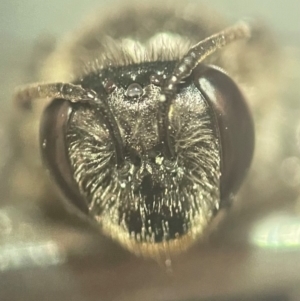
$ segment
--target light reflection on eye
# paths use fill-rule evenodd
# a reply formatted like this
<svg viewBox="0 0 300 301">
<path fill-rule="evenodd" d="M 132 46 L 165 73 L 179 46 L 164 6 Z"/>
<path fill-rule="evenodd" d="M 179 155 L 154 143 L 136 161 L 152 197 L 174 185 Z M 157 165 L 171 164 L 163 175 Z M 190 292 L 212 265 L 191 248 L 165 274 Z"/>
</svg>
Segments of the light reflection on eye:
<svg viewBox="0 0 300 301">
<path fill-rule="evenodd" d="M 270 249 L 285 250 L 291 250 L 300 249 L 300 218 L 287 216 L 288 215 L 277 215 L 275 216 L 270 216 L 267 218 L 256 224 L 251 235 L 251 240 L 253 244 L 262 248 Z"/>
</svg>

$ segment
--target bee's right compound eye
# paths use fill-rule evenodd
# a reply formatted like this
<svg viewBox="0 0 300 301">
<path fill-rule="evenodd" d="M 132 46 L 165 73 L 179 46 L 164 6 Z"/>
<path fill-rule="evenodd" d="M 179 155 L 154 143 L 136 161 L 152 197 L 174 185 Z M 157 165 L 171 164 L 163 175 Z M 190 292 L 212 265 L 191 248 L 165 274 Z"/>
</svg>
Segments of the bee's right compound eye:
<svg viewBox="0 0 300 301">
<path fill-rule="evenodd" d="M 67 151 L 66 138 L 66 133 L 69 120 L 72 110 L 72 106 L 68 100 L 54 99 L 45 110 L 41 119 L 40 132 L 41 154 L 45 165 L 52 175 L 57 185 L 71 203 L 81 211 L 88 214 L 88 208 L 79 191 L 76 183 L 73 177 L 73 173 Z"/>
<path fill-rule="evenodd" d="M 236 83 L 223 71 L 219 68 L 212 66 L 207 66 L 199 65 L 193 72 L 194 83 L 204 96 L 208 104 L 212 109 L 216 123 L 221 145 L 221 203 L 226 204 L 232 194 L 236 192 L 240 186 L 250 166 L 254 150 L 254 126 L 250 110 L 242 93 Z"/>
</svg>

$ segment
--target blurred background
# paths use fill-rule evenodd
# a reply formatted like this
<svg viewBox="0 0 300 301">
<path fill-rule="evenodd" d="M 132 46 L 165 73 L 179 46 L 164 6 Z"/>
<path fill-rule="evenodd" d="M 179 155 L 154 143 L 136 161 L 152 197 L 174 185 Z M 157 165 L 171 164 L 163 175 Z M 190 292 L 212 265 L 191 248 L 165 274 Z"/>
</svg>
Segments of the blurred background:
<svg viewBox="0 0 300 301">
<path fill-rule="evenodd" d="M 101 0 L 96 0 L 74 1 L 69 0 L 61 1 L 51 1 L 44 2 L 37 0 L 24 1 L 20 0 L 7 1 L 3 0 L 0 5 L 1 9 L 1 17 L 0 21 L 1 31 L 1 38 L 25 41 L 33 41 L 36 37 L 42 33 L 51 33 L 58 37 L 78 26 L 78 22 L 90 12 L 100 5 L 118 3 L 114 0 L 109 1 Z M 299 39 L 300 24 L 298 6 L 299 2 L 296 0 L 275 0 L 277 1 L 267 0 L 261 1 L 257 0 L 247 1 L 229 0 L 225 1 L 221 0 L 204 0 L 203 2 L 221 12 L 228 17 L 235 18 L 243 16 L 262 16 L 270 26 L 284 37 L 291 40 Z"/>
<path fill-rule="evenodd" d="M 280 211 L 273 216 L 257 221 L 255 227 L 251 226 L 252 236 L 242 239 L 235 239 L 235 233 L 238 222 L 234 222 L 226 228 L 225 237 L 233 237 L 233 243 L 213 247 L 203 246 L 195 247 L 188 255 L 184 254 L 173 265 L 173 274 L 162 264 L 137 258 L 129 254 L 79 221 L 54 224 L 50 221 L 43 219 L 38 210 L 33 212 L 7 205 L 9 200 L 2 203 L 0 190 L 0 300 L 74 300 L 82 301 L 105 300 L 132 300 L 191 301 L 195 300 L 248 301 L 295 301 L 300 300 L 300 219 L 296 216 L 290 216 Z M 8 139 L 5 125 L 9 121 L 10 107 L 9 103 L 14 87 L 25 81 L 25 72 L 31 59 L 35 42 L 44 35 L 58 39 L 81 24 L 88 14 L 102 5 L 118 1 L 91 0 L 79 1 L 75 0 L 53 1 L 27 0 L 0 0 L 0 102 L 0 171 L 9 158 Z M 203 2 L 230 19 L 236 20 L 242 17 L 254 16 L 263 19 L 270 27 L 289 55 L 296 55 L 295 68 L 299 65 L 300 29 L 299 4 L 297 0 L 254 0 L 250 1 L 232 0 L 207 0 Z M 299 77 L 300 71 L 292 71 Z M 295 93 L 300 94 L 294 86 Z"/>
</svg>

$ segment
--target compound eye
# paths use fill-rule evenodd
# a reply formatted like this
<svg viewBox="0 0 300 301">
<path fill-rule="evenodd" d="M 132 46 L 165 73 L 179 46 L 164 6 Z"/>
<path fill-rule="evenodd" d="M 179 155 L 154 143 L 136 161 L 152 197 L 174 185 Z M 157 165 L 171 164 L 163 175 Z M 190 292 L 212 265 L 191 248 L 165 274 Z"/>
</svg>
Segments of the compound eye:
<svg viewBox="0 0 300 301">
<path fill-rule="evenodd" d="M 73 174 L 67 152 L 66 133 L 70 116 L 72 112 L 72 108 L 69 101 L 61 99 L 54 99 L 45 110 L 42 117 L 40 128 L 40 142 L 42 158 L 46 167 L 49 171 L 57 185 L 68 200 L 79 209 L 85 213 L 88 213 L 88 208 L 85 202 L 79 192 L 76 184 L 73 178 Z"/>
<path fill-rule="evenodd" d="M 202 94 L 211 108 L 213 113 L 212 113 L 217 125 L 217 130 L 219 135 L 221 150 L 221 204 L 225 204 L 230 200 L 230 195 L 236 193 L 240 186 L 250 166 L 253 155 L 254 147 L 254 126 L 251 114 L 245 99 L 237 84 L 223 71 L 216 67 L 199 65 L 193 72 L 193 79 L 195 84 Z"/>
</svg>

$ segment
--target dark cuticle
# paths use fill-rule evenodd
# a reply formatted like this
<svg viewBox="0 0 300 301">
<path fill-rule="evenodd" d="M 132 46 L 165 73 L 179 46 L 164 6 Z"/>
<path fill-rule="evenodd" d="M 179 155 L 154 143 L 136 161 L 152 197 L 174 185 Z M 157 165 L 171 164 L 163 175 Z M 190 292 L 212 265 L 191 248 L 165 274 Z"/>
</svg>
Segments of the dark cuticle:
<svg viewBox="0 0 300 301">
<path fill-rule="evenodd" d="M 109 94 L 113 92 L 116 88 L 116 86 L 115 82 L 109 79 L 105 81 L 104 80 L 103 84 L 105 91 Z"/>
<path fill-rule="evenodd" d="M 140 155 L 137 150 L 136 150 L 132 148 L 131 147 L 128 151 L 128 152 L 130 159 L 134 166 L 138 167 L 142 166 L 141 165 L 142 160 Z"/>
<path fill-rule="evenodd" d="M 157 74 L 154 74 L 150 76 L 150 81 L 153 85 L 160 86 L 162 83 L 162 77 Z"/>
</svg>

